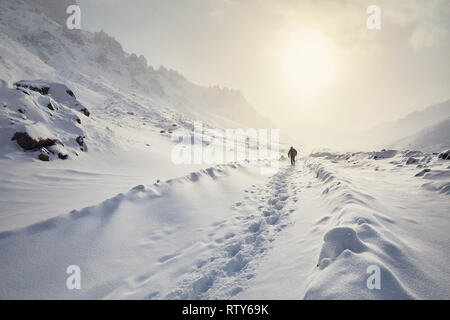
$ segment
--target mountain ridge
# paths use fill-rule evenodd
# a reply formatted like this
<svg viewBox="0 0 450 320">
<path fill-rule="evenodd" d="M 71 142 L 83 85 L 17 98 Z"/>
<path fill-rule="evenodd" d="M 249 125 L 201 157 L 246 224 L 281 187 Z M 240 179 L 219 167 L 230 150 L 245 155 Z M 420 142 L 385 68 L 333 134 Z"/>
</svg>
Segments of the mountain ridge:
<svg viewBox="0 0 450 320">
<path fill-rule="evenodd" d="M 213 125 L 221 127 L 273 127 L 272 123 L 257 112 L 239 91 L 216 86 L 204 87 L 192 83 L 179 73 L 169 68 L 162 66 L 157 69 L 147 63 L 145 56 L 125 52 L 120 43 L 113 37 L 102 31 L 92 33 L 84 30 L 68 30 L 63 24 L 63 18 L 68 16 L 64 9 L 77 1 L 34 0 L 28 3 L 20 0 L 13 3 L 0 2 L 2 26 L 0 33 L 16 46 L 23 46 L 28 53 L 24 60 L 31 60 L 30 54 L 55 71 L 47 70 L 46 74 L 42 74 L 40 67 L 36 68 L 26 62 L 22 68 L 15 66 L 17 72 L 9 74 L 5 72 L 0 76 L 11 83 L 26 78 L 26 74 L 31 68 L 32 79 L 44 79 L 51 76 L 50 80 L 60 82 L 74 82 L 67 84 L 72 87 L 80 83 L 98 88 L 107 87 L 130 91 L 150 98 L 154 105 L 162 105 L 199 120 L 208 121 Z M 15 65 L 14 61 L 8 61 L 8 55 L 0 51 L 3 64 Z M 17 58 L 11 52 L 11 57 Z"/>
</svg>

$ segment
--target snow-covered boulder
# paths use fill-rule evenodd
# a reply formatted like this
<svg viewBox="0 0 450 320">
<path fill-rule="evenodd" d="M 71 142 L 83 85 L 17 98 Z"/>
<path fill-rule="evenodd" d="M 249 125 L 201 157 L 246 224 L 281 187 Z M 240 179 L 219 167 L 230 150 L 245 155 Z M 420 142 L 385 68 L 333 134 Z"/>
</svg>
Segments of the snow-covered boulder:
<svg viewBox="0 0 450 320">
<path fill-rule="evenodd" d="M 86 142 L 86 134 L 82 126 L 85 121 L 91 121 L 89 110 L 77 100 L 74 93 L 66 85 L 42 80 L 29 81 L 24 80 L 14 83 L 14 88 L 0 88 L 0 104 L 1 108 L 0 119 L 0 153 L 17 152 L 17 146 L 21 150 L 28 152 L 35 158 L 45 161 L 60 159 L 64 160 L 72 156 L 77 156 L 79 150 L 87 151 Z M 84 137 L 82 145 L 76 140 L 80 136 Z M 83 123 L 79 117 L 84 117 Z"/>
<path fill-rule="evenodd" d="M 56 101 L 76 110 L 83 113 L 85 115 L 89 117 L 90 113 L 87 108 L 78 102 L 73 91 L 63 84 L 50 82 L 43 80 L 20 80 L 22 81 L 15 82 L 14 85 L 17 89 L 28 89 L 39 93 L 44 96 L 49 95 Z"/>
</svg>

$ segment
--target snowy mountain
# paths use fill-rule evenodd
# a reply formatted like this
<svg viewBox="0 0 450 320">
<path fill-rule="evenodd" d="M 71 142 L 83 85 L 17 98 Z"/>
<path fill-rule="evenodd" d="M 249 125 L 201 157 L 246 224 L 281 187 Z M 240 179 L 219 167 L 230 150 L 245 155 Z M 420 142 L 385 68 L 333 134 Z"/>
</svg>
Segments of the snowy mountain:
<svg viewBox="0 0 450 320">
<path fill-rule="evenodd" d="M 422 110 L 411 113 L 400 119 L 392 122 L 381 124 L 369 131 L 367 137 L 372 137 L 377 141 L 378 145 L 384 145 L 384 147 L 391 144 L 397 145 L 396 142 L 401 139 L 409 140 L 409 147 L 422 149 L 423 148 L 431 149 L 436 152 L 433 145 L 445 143 L 444 137 L 450 135 L 450 126 L 445 126 L 445 122 L 450 116 L 450 99 L 448 101 L 428 107 Z M 426 132 L 434 131 L 433 126 L 438 126 L 437 130 L 443 135 L 441 138 L 435 137 L 431 134 Z M 426 141 L 426 137 L 419 138 L 424 134 L 432 140 Z M 398 145 L 406 147 L 407 143 Z M 449 143 L 447 139 L 447 148 Z"/>
<path fill-rule="evenodd" d="M 388 148 L 418 150 L 430 152 L 439 152 L 450 147 L 449 142 L 450 128 L 448 120 L 450 116 L 450 99 L 448 101 L 425 108 L 422 110 L 413 112 L 400 119 L 380 124 L 366 131 L 362 131 L 357 134 L 334 128 L 298 122 L 284 128 L 292 137 L 296 137 L 296 141 L 306 146 L 310 149 L 325 148 L 330 148 L 333 150 L 354 150 L 356 151 Z"/>
<path fill-rule="evenodd" d="M 417 150 L 421 150 L 427 152 L 439 152 L 450 148 L 450 116 L 448 119 L 438 123 L 425 128 L 418 132 L 410 136 L 404 138 L 398 141 L 392 145 L 393 148 L 404 149 Z"/>
<path fill-rule="evenodd" d="M 21 170 L 2 171 L 1 179 L 3 186 L 14 185 L 14 188 L 4 188 L 0 194 L 2 203 L 0 230 L 21 226 L 89 205 L 90 206 L 144 181 L 167 179 L 201 168 L 206 164 L 176 165 L 171 158 L 175 141 L 171 141 L 173 132 L 181 128 L 193 133 L 194 122 L 203 121 L 202 137 L 207 128 L 222 128 L 271 127 L 270 123 L 259 115 L 238 91 L 214 87 L 206 88 L 195 85 L 176 72 L 163 67 L 156 70 L 148 65 L 144 57 L 126 53 L 118 42 L 104 32 L 91 33 L 81 30 L 69 30 L 65 27 L 66 7 L 74 1 L 45 0 L 9 1 L 0 0 L 0 126 L 1 133 L 0 160 L 2 168 L 17 167 Z M 52 201 L 43 200 L 52 193 Z M 52 162 L 47 166 L 39 160 Z M 59 178 L 63 171 L 66 178 Z M 30 200 L 25 205 L 24 198 Z"/>
<path fill-rule="evenodd" d="M 92 33 L 82 30 L 69 30 L 65 27 L 66 7 L 75 1 L 36 0 L 30 1 L 0 1 L 0 35 L 2 43 L 0 64 L 2 68 L 1 78 L 11 83 L 23 79 L 44 79 L 66 84 L 82 97 L 85 91 L 92 90 L 106 99 L 118 91 L 132 92 L 148 99 L 148 105 L 170 109 L 183 115 L 202 120 L 216 126 L 225 127 L 270 127 L 270 122 L 258 114 L 238 91 L 214 87 L 208 88 L 195 85 L 176 72 L 162 67 L 157 70 L 148 65 L 145 57 L 124 52 L 120 43 L 103 31 Z"/>
</svg>

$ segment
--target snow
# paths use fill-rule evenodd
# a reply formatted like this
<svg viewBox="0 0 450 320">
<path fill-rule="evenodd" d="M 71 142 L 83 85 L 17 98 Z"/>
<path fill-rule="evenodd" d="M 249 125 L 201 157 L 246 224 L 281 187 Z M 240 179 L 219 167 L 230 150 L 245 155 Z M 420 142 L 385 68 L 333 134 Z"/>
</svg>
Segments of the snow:
<svg viewBox="0 0 450 320">
<path fill-rule="evenodd" d="M 447 233 L 450 225 L 448 196 L 429 189 L 422 178 L 413 176 L 418 170 L 417 166 L 399 167 L 389 159 L 376 160 L 356 155 L 345 159 L 337 154 L 329 159 L 315 157 L 305 159 L 304 167 L 296 172 L 294 178 L 302 187 L 297 210 L 291 214 L 292 226 L 282 233 L 268 254 L 261 259 L 259 272 L 248 284 L 248 289 L 237 295 L 237 299 L 303 299 L 444 299 L 449 297 L 449 245 Z M 436 172 L 436 176 L 429 176 L 430 180 L 435 182 L 441 179 L 448 184 L 448 164 L 435 157 L 426 165 L 431 172 Z M 369 290 L 366 285 L 367 267 L 377 265 L 381 271 L 381 290 Z M 404 158 L 400 155 L 393 159 L 404 164 Z"/>
<path fill-rule="evenodd" d="M 401 148 L 406 149 L 410 148 L 419 149 L 428 152 L 439 152 L 442 150 L 450 147 L 450 117 L 448 119 L 440 122 L 434 125 L 429 126 L 417 133 L 397 141 L 393 145 L 397 148 Z"/>
<path fill-rule="evenodd" d="M 51 84 L 44 82 L 32 82 L 33 88 L 37 89 L 43 86 L 50 89 L 48 95 L 42 95 L 41 93 L 28 89 L 24 89 L 24 82 L 18 84 L 17 89 L 7 88 L 0 89 L 0 104 L 2 107 L 0 118 L 3 147 L 5 149 L 4 156 L 9 151 L 20 148 L 8 148 L 11 139 L 16 132 L 25 132 L 32 138 L 36 140 L 43 139 L 56 139 L 58 142 L 58 146 L 48 148 L 56 154 L 60 153 L 72 157 L 77 157 L 80 152 L 80 147 L 76 141 L 77 137 L 85 135 L 83 126 L 92 121 L 80 111 L 86 108 L 74 98 L 68 95 L 65 91 L 69 90 L 66 86 L 58 84 Z"/>
<path fill-rule="evenodd" d="M 146 187 L 140 185 L 125 194 L 120 194 L 98 205 L 46 220 L 21 229 L 0 233 L 1 251 L 0 258 L 2 268 L 1 277 L 2 287 L 0 294 L 1 298 L 75 298 L 131 298 L 136 297 L 145 298 L 159 290 L 161 295 L 169 293 L 170 285 L 174 286 L 179 276 L 193 271 L 203 263 L 202 259 L 223 247 L 222 241 L 232 235 L 219 231 L 227 221 L 237 231 L 243 227 L 236 218 L 236 212 L 228 210 L 229 205 L 241 199 L 242 185 L 250 186 L 265 179 L 250 168 L 241 168 L 231 165 L 200 171 L 179 179 L 173 179 Z M 83 283 L 84 289 L 78 293 L 69 291 L 60 282 L 65 285 L 65 268 L 72 263 L 80 266 L 87 281 Z M 25 259 L 32 259 L 27 263 L 23 263 Z M 62 267 L 62 272 L 57 271 Z"/>
<path fill-rule="evenodd" d="M 443 137 L 447 137 L 450 130 L 449 123 L 443 124 L 443 121 L 447 120 L 450 116 L 450 100 L 427 107 L 422 110 L 411 113 L 398 120 L 381 124 L 372 129 L 368 133 L 368 137 L 371 136 L 375 137 L 379 145 L 384 145 L 391 144 L 396 148 L 414 148 L 418 149 L 428 148 L 427 152 L 434 152 L 433 148 L 435 144 L 449 142 Z M 435 130 L 440 127 L 440 132 L 439 136 L 435 136 L 430 132 Z M 428 137 L 423 135 L 429 135 Z"/>
<path fill-rule="evenodd" d="M 125 194 L 120 194 L 97 205 L 74 211 L 23 228 L 0 232 L 0 246 L 5 249 L 0 253 L 2 290 L 0 296 L 7 298 L 180 299 L 264 299 L 268 298 L 307 299 L 437 299 L 450 297 L 450 273 L 446 267 L 450 261 L 447 232 L 450 226 L 448 196 L 428 187 L 426 181 L 449 183 L 450 177 L 447 161 L 424 154 L 417 165 L 406 165 L 407 156 L 399 152 L 394 158 L 377 160 L 368 155 L 356 155 L 344 160 L 339 154 L 328 160 L 321 157 L 304 157 L 295 168 L 284 162 L 279 172 L 270 177 L 260 175 L 258 165 L 221 165 L 148 186 L 138 185 Z M 70 292 L 64 286 L 65 268 L 71 264 L 79 265 L 83 271 L 83 290 Z M 381 271 L 381 290 L 370 290 L 366 287 L 367 267 L 377 265 Z M 431 170 L 422 177 L 416 175 L 421 165 Z"/>
</svg>

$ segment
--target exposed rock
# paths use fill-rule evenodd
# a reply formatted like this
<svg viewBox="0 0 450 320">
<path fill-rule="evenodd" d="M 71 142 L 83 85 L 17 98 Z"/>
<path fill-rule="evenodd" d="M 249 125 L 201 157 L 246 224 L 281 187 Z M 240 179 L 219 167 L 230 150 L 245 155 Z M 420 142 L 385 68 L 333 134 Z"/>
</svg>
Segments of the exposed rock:
<svg viewBox="0 0 450 320">
<path fill-rule="evenodd" d="M 32 138 L 25 132 L 16 132 L 12 138 L 13 139 L 10 140 L 18 142 L 16 143 L 25 150 L 33 150 L 51 146 L 55 144 L 57 140 L 55 139 L 48 139 L 50 138 L 36 140 Z"/>
<path fill-rule="evenodd" d="M 45 161 L 49 161 L 49 155 L 41 153 L 42 154 L 39 154 L 38 158 L 40 159 L 38 160 Z"/>
<path fill-rule="evenodd" d="M 48 95 L 50 88 L 51 87 L 45 86 L 34 86 L 30 84 L 19 81 L 13 84 L 18 88 L 27 88 L 27 89 L 41 93 L 43 95 Z"/>
<path fill-rule="evenodd" d="M 450 160 L 450 150 L 446 150 L 446 151 L 441 152 L 438 157 L 440 159 L 446 160 Z"/>
<path fill-rule="evenodd" d="M 80 136 L 79 135 L 76 139 L 76 141 L 80 147 L 80 150 L 85 152 L 87 151 L 87 147 L 85 143 L 84 142 L 84 137 Z"/>
<path fill-rule="evenodd" d="M 2 94 L 8 99 L 0 99 L 0 110 L 4 126 L 11 130 L 9 138 L 24 151 L 37 151 L 28 154 L 37 160 L 41 153 L 40 161 L 64 160 L 71 158 L 76 152 L 80 153 L 80 148 L 84 153 L 88 150 L 82 128 L 82 117 L 91 115 L 88 109 L 75 98 L 74 92 L 64 84 L 43 80 L 21 80 L 14 83 L 13 88 L 1 88 Z M 74 139 L 80 136 L 75 144 Z M 22 91 L 30 95 L 25 96 Z M 65 147 L 60 141 L 64 141 Z M 9 110 L 11 112 L 3 112 Z"/>
<path fill-rule="evenodd" d="M 72 97 L 76 99 L 75 94 L 74 96 L 73 90 L 72 92 L 69 88 L 67 91 L 66 89 L 66 93 Z"/>
<path fill-rule="evenodd" d="M 84 142 L 83 138 L 82 136 L 78 136 L 76 139 L 76 142 L 81 146 L 83 146 Z"/>
<path fill-rule="evenodd" d="M 58 153 L 58 158 L 62 160 L 64 160 L 68 159 L 68 155 L 66 154 Z"/>
<path fill-rule="evenodd" d="M 90 113 L 87 108 L 83 108 L 80 110 L 85 116 L 89 117 L 90 115 Z"/>
</svg>

